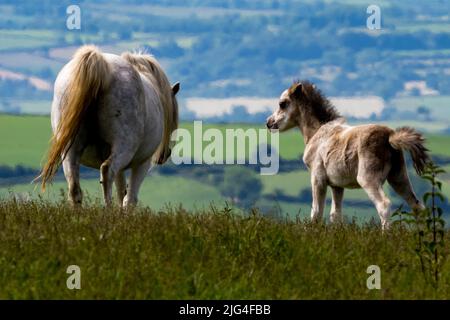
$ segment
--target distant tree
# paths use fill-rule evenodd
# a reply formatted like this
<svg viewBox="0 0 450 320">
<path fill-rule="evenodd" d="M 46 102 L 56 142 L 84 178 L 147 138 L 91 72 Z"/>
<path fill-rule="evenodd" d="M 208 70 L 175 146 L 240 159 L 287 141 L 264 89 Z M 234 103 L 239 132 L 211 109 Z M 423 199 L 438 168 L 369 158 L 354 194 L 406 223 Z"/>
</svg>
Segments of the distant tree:
<svg viewBox="0 0 450 320">
<path fill-rule="evenodd" d="M 418 107 L 416 111 L 419 116 L 424 120 L 430 120 L 431 118 L 431 112 L 429 108 L 425 106 L 422 105 Z"/>
<path fill-rule="evenodd" d="M 224 176 L 223 181 L 220 186 L 221 193 L 235 204 L 242 207 L 246 208 L 250 207 L 260 198 L 262 190 L 262 184 L 256 173 L 242 166 L 227 166 L 224 171 Z"/>
<path fill-rule="evenodd" d="M 380 115 L 379 116 L 379 120 L 384 121 L 390 120 L 393 119 L 398 112 L 396 108 L 391 106 L 386 106 L 388 107 L 383 108 Z"/>
<path fill-rule="evenodd" d="M 306 188 L 301 190 L 300 189 L 299 196 L 298 200 L 303 203 L 307 203 L 309 204 L 312 200 L 312 192 L 310 188 Z"/>
</svg>

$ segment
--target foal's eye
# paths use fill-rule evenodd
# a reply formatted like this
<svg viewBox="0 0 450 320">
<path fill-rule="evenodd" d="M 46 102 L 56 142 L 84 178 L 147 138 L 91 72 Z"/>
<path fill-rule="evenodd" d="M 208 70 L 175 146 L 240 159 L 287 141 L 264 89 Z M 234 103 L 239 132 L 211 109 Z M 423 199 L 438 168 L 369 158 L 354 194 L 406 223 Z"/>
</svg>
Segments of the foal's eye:
<svg viewBox="0 0 450 320">
<path fill-rule="evenodd" d="M 280 109 L 285 109 L 287 106 L 287 102 L 286 101 L 282 101 L 279 103 Z"/>
</svg>

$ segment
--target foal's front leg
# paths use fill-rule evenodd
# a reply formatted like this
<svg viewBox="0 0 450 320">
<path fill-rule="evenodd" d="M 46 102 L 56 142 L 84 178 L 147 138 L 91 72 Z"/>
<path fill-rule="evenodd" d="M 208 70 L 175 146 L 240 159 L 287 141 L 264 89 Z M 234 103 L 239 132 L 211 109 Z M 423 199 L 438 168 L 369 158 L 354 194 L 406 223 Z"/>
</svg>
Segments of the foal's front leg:
<svg viewBox="0 0 450 320">
<path fill-rule="evenodd" d="M 313 202 L 312 200 L 311 221 L 316 222 L 322 221 L 323 218 L 323 214 L 325 203 L 327 187 L 326 179 L 323 174 L 319 171 L 313 170 L 311 173 L 312 197 Z"/>
</svg>

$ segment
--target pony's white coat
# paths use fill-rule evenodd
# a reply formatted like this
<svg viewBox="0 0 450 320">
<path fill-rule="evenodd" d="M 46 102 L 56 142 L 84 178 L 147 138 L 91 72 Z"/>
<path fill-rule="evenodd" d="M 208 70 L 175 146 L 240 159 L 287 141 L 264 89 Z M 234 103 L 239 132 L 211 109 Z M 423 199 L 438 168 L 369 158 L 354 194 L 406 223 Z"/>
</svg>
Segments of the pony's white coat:
<svg viewBox="0 0 450 320">
<path fill-rule="evenodd" d="M 94 71 L 96 63 L 107 63 L 110 78 L 107 87 L 103 88 L 92 105 L 86 106 L 87 111 L 83 117 L 76 135 L 67 148 L 62 161 L 64 172 L 69 188 L 69 199 L 76 204 L 81 204 L 82 194 L 79 182 L 79 170 L 80 164 L 100 170 L 102 187 L 106 204 L 111 204 L 113 181 L 116 185 L 119 203 L 124 206 L 134 205 L 137 201 L 139 188 L 153 162 L 164 163 L 170 155 L 170 149 L 167 137 L 177 128 L 178 116 L 178 107 L 175 95 L 180 87 L 177 83 L 172 89 L 164 73 L 154 58 L 147 55 L 126 53 L 121 56 L 100 52 L 96 47 L 83 47 L 81 55 L 94 55 L 98 62 L 92 62 Z M 82 62 L 74 58 L 62 68 L 56 79 L 51 114 L 51 123 L 57 144 L 61 120 L 66 114 L 67 99 L 75 99 L 67 93 L 75 72 Z M 124 171 L 131 168 L 130 180 L 127 187 Z"/>
</svg>

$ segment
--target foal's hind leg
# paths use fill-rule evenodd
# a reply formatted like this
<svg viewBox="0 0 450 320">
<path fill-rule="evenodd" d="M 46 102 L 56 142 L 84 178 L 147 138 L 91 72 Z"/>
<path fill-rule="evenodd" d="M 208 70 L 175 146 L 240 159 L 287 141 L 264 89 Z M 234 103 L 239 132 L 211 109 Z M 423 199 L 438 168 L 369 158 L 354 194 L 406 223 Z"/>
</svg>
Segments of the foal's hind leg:
<svg viewBox="0 0 450 320">
<path fill-rule="evenodd" d="M 132 168 L 128 190 L 123 202 L 123 206 L 127 209 L 136 205 L 138 200 L 138 195 L 139 189 L 147 173 L 151 167 L 151 159 L 150 159 L 137 166 Z"/>
<path fill-rule="evenodd" d="M 400 152 L 394 157 L 393 162 L 393 166 L 387 178 L 388 182 L 397 194 L 399 195 L 407 202 L 411 209 L 424 209 L 424 206 L 418 199 L 412 188 L 408 175 L 403 155 L 404 154 Z"/>
<path fill-rule="evenodd" d="M 378 180 L 373 177 L 363 177 L 358 176 L 358 182 L 363 189 L 364 189 L 375 206 L 381 221 L 383 231 L 384 230 L 389 228 L 389 221 L 391 213 L 390 206 L 391 208 L 391 203 L 389 199 L 385 194 L 383 188 L 383 182 Z"/>
</svg>

